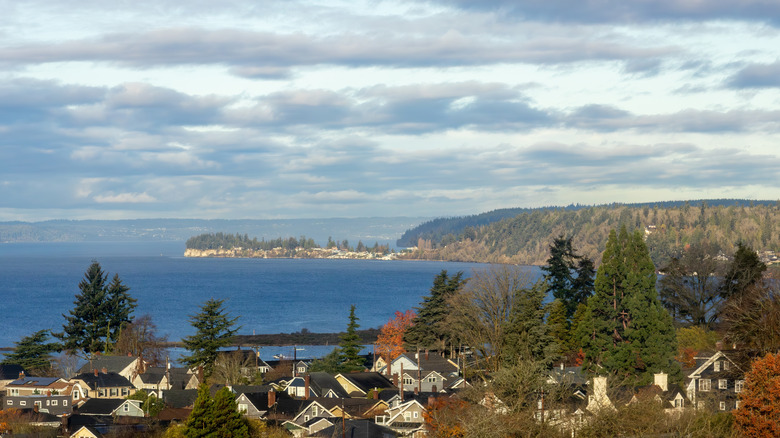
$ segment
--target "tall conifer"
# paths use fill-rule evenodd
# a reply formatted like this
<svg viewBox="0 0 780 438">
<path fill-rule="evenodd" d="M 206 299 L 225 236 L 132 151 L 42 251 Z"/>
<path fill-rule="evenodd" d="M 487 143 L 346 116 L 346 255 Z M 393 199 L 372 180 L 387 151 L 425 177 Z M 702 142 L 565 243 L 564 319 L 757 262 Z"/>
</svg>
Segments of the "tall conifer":
<svg viewBox="0 0 780 438">
<path fill-rule="evenodd" d="M 595 294 L 589 299 L 584 319 L 579 325 L 578 329 L 586 356 L 584 366 L 592 373 L 609 373 L 627 377 L 634 377 L 641 382 L 648 382 L 654 373 L 662 371 L 675 375 L 679 373 L 679 367 L 673 359 L 676 352 L 676 338 L 671 316 L 662 306 L 657 295 L 655 269 L 641 234 L 637 231 L 629 234 L 623 226 L 619 233 L 611 232 L 595 281 Z"/>
<path fill-rule="evenodd" d="M 414 320 L 414 325 L 407 330 L 404 336 L 404 341 L 411 347 L 434 348 L 444 348 L 446 341 L 454 335 L 448 330 L 445 321 L 449 312 L 446 302 L 467 282 L 463 277 L 463 272 L 459 272 L 452 276 L 448 276 L 447 270 L 443 270 L 435 277 L 430 296 L 424 296 L 422 304 L 417 310 L 417 316 Z"/>
</svg>

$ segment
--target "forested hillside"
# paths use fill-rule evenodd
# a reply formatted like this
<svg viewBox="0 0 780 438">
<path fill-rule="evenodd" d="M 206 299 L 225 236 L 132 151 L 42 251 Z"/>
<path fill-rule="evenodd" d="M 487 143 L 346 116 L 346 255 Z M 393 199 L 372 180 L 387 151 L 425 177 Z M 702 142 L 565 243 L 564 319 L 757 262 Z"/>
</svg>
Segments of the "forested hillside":
<svg viewBox="0 0 780 438">
<path fill-rule="evenodd" d="M 412 254 L 413 258 L 502 263 L 543 264 L 549 255 L 549 246 L 554 237 L 561 235 L 571 237 L 576 250 L 598 263 L 610 230 L 615 229 L 624 224 L 630 229 L 642 229 L 646 234 L 646 240 L 656 267 L 662 267 L 688 244 L 707 241 L 726 254 L 731 254 L 739 241 L 757 250 L 780 251 L 780 203 L 773 201 L 752 202 L 724 201 L 698 201 L 679 203 L 673 206 L 649 205 L 636 206 L 620 205 L 598 206 L 583 208 L 536 209 L 483 226 L 465 228 L 458 234 L 447 234 L 438 239 L 418 238 L 417 249 Z"/>
</svg>

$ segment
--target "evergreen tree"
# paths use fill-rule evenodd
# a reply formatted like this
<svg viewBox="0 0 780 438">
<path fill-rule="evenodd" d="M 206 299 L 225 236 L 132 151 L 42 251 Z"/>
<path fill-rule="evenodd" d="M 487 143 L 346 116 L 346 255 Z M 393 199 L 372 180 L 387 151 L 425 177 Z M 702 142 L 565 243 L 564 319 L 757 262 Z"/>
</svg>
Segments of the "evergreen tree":
<svg viewBox="0 0 780 438">
<path fill-rule="evenodd" d="M 679 365 L 674 362 L 676 351 L 676 336 L 671 317 L 659 301 L 655 287 L 656 281 L 655 269 L 649 255 L 641 234 L 637 231 L 629 234 L 623 226 L 619 233 L 611 232 L 595 282 L 595 294 L 589 299 L 585 316 L 578 328 L 585 354 L 584 366 L 591 373 L 613 373 L 625 378 L 636 378 L 638 382 L 648 382 L 654 373 L 662 371 L 674 376 L 679 375 Z"/>
<path fill-rule="evenodd" d="M 551 365 L 553 361 L 559 358 L 559 348 L 550 332 L 550 326 L 545 323 L 547 312 L 544 300 L 547 295 L 547 290 L 544 283 L 537 283 L 531 287 L 517 290 L 515 294 L 509 321 L 505 331 L 504 364 L 511 366 L 520 362 L 531 361 L 547 366 Z"/>
<path fill-rule="evenodd" d="M 762 278 L 763 272 L 767 270 L 767 266 L 759 258 L 757 254 L 753 249 L 741 242 L 739 242 L 732 261 L 728 266 L 723 279 L 721 295 L 725 298 L 729 298 L 744 293 L 749 287 L 758 283 Z"/>
<path fill-rule="evenodd" d="M 60 350 L 61 346 L 56 343 L 47 343 L 48 334 L 48 330 L 40 330 L 29 336 L 24 337 L 18 342 L 16 342 L 16 346 L 11 353 L 5 353 L 5 358 L 1 364 L 15 364 L 20 366 L 29 372 L 44 374 L 48 374 L 51 368 L 51 354 Z"/>
<path fill-rule="evenodd" d="M 560 300 L 565 304 L 567 319 L 570 319 L 576 310 L 578 304 L 586 302 L 587 298 L 593 293 L 593 277 L 595 272 L 593 262 L 589 259 L 579 255 L 574 251 L 571 238 L 566 238 L 562 235 L 554 239 L 550 247 L 550 256 L 547 260 L 547 264 L 541 268 L 545 273 L 544 278 L 550 291 L 556 299 Z"/>
<path fill-rule="evenodd" d="M 347 326 L 346 332 L 340 335 L 339 351 L 340 367 L 342 371 L 357 371 L 365 369 L 364 360 L 359 354 L 362 348 L 361 340 L 357 332 L 359 325 L 357 322 L 358 318 L 355 315 L 355 305 L 351 305 L 349 317 L 349 322 Z"/>
<path fill-rule="evenodd" d="M 562 300 L 556 299 L 550 304 L 549 316 L 547 322 L 551 336 L 560 347 L 561 352 L 565 353 L 571 351 L 573 347 L 571 340 L 571 324 L 567 318 L 565 305 Z"/>
<path fill-rule="evenodd" d="M 212 405 L 214 422 L 213 423 L 213 433 L 209 436 L 220 438 L 249 438 L 249 429 L 246 419 L 238 412 L 235 397 L 231 391 L 226 387 L 222 387 L 214 396 Z"/>
<path fill-rule="evenodd" d="M 136 306 L 136 300 L 128 295 L 129 288 L 122 283 L 118 275 L 114 276 L 112 282 L 107 285 L 107 275 L 102 269 L 98 262 L 93 261 L 79 285 L 81 293 L 76 295 L 75 308 L 69 312 L 70 316 L 62 315 L 67 320 L 62 332 L 54 335 L 64 342 L 63 348 L 70 352 L 82 352 L 85 356 L 100 352 L 109 353 L 118 339 L 122 329 L 128 323 L 132 321 L 132 313 Z"/>
<path fill-rule="evenodd" d="M 447 301 L 467 282 L 463 277 L 463 272 L 459 272 L 450 277 L 445 269 L 435 277 L 430 296 L 424 296 L 422 304 L 417 310 L 417 316 L 414 320 L 414 325 L 408 329 L 404 335 L 404 340 L 410 347 L 433 348 L 444 348 L 446 340 L 456 338 L 457 334 L 452 334 L 446 325 L 446 320 L 448 312 Z"/>
<path fill-rule="evenodd" d="M 211 399 L 208 385 L 202 383 L 198 389 L 198 395 L 191 412 L 187 419 L 184 434 L 187 438 L 209 438 L 213 437 L 214 424 L 215 424 L 213 400 Z"/>
<path fill-rule="evenodd" d="M 182 362 L 190 367 L 202 366 L 207 377 L 211 374 L 217 357 L 217 353 L 220 348 L 230 345 L 233 336 L 239 327 L 232 329 L 238 318 L 229 318 L 223 307 L 224 300 L 208 299 L 201 308 L 201 312 L 190 317 L 191 324 L 196 330 L 196 334 L 183 339 L 184 346 L 192 354 L 182 357 Z"/>
</svg>

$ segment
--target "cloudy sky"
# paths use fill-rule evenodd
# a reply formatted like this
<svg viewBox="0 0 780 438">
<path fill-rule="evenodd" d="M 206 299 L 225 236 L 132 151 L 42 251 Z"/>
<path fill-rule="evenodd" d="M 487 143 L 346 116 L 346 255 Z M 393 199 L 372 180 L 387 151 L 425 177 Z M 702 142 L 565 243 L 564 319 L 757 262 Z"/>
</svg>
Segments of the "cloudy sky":
<svg viewBox="0 0 780 438">
<path fill-rule="evenodd" d="M 275 1 L 147 0 L 122 1 L 0 0 L 0 220 L 151 218 L 283 218 L 462 215 L 509 207 L 718 198 L 780 199 L 780 2 L 760 0 L 605 0 Z"/>
</svg>

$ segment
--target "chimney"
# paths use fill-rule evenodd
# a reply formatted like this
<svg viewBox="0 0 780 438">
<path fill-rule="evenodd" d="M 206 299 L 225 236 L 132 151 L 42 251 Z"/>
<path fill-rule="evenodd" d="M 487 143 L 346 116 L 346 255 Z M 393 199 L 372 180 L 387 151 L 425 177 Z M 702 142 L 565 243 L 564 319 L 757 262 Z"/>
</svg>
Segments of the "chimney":
<svg viewBox="0 0 780 438">
<path fill-rule="evenodd" d="M 426 349 L 425 354 L 425 360 L 427 361 L 429 358 L 429 351 L 430 350 Z"/>
<path fill-rule="evenodd" d="M 563 371 L 564 369 L 564 364 L 563 360 L 560 364 L 560 370 Z"/>
<path fill-rule="evenodd" d="M 307 401 L 310 397 L 310 374 L 309 376 L 308 374 L 304 376 L 305 390 L 304 389 L 305 394 L 304 396 Z"/>
<path fill-rule="evenodd" d="M 101 371 L 103 374 L 107 374 L 108 371 L 106 367 L 103 367 L 101 370 Z"/>
<path fill-rule="evenodd" d="M 658 373 L 654 373 L 654 384 L 660 387 L 664 392 L 668 391 L 668 377 L 666 373 L 662 372 Z"/>
<path fill-rule="evenodd" d="M 392 376 L 392 381 L 394 386 L 398 387 L 398 382 L 399 384 L 398 378 L 398 374 L 396 373 L 395 372 Z"/>
<path fill-rule="evenodd" d="M 25 378 L 25 374 L 24 371 L 20 371 L 18 378 L 20 379 L 20 380 Z"/>
<path fill-rule="evenodd" d="M 98 371 L 97 369 L 93 369 L 94 376 L 97 377 L 98 375 Z"/>
<path fill-rule="evenodd" d="M 716 344 L 716 349 L 719 351 L 723 350 L 723 342 L 721 341 L 717 341 Z"/>
<path fill-rule="evenodd" d="M 380 392 L 379 388 L 375 388 L 373 394 L 373 398 L 374 400 L 378 400 L 379 396 L 379 392 Z"/>
<path fill-rule="evenodd" d="M 435 401 L 435 397 L 433 396 L 429 396 L 428 399 L 428 406 L 429 408 L 434 405 Z"/>
<path fill-rule="evenodd" d="M 414 389 L 414 393 L 415 395 L 419 395 L 419 391 L 418 387 L 415 387 Z"/>
<path fill-rule="evenodd" d="M 437 391 L 438 393 L 437 389 L 437 385 L 432 385 L 432 392 L 436 393 Z"/>
<path fill-rule="evenodd" d="M 268 407 L 271 408 L 276 402 L 276 395 L 274 390 L 272 388 L 268 393 Z"/>
<path fill-rule="evenodd" d="M 51 390 L 47 390 L 47 394 L 46 392 L 47 397 L 51 397 L 52 396 L 52 392 Z"/>
</svg>

